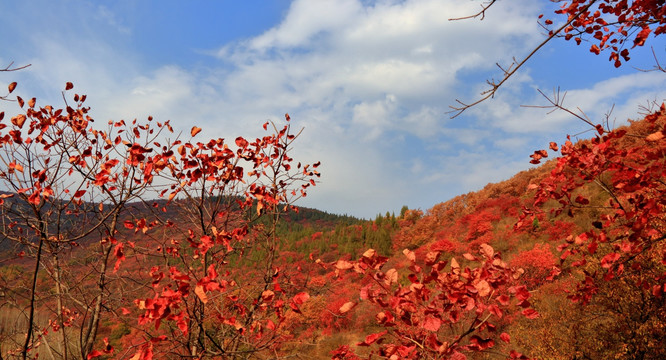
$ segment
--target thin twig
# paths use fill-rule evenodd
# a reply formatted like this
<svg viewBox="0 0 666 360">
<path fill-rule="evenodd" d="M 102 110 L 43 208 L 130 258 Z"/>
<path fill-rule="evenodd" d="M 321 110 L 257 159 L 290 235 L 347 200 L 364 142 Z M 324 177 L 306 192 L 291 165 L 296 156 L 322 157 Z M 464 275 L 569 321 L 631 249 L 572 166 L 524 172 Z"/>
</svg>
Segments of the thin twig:
<svg viewBox="0 0 666 360">
<path fill-rule="evenodd" d="M 492 0 L 487 4 L 489 5 L 485 5 L 481 4 L 482 10 L 479 12 L 473 15 L 457 18 L 451 18 L 447 20 L 452 21 L 453 21 L 469 19 L 476 18 L 480 16 L 480 20 L 484 20 L 485 16 L 485 12 L 498 0 Z"/>
<path fill-rule="evenodd" d="M 515 59 L 509 68 L 505 70 L 500 66 L 498 65 L 504 72 L 504 76 L 501 81 L 497 82 L 493 80 L 487 80 L 487 83 L 492 87 L 490 89 L 486 90 L 481 93 L 482 97 L 476 101 L 469 103 L 465 103 L 456 98 L 456 102 L 460 105 L 455 106 L 451 104 L 450 108 L 453 109 L 447 113 L 452 114 L 450 118 L 455 118 L 468 109 L 494 96 L 498 89 L 539 50 L 551 40 L 559 34 L 582 14 L 586 12 L 598 0 L 592 0 L 588 5 L 583 8 L 573 16 L 565 23 L 556 30 L 550 33 L 548 37 L 535 48 L 524 58 L 519 63 Z M 488 7 L 493 4 L 491 3 Z M 485 11 L 484 9 L 481 13 Z"/>
</svg>

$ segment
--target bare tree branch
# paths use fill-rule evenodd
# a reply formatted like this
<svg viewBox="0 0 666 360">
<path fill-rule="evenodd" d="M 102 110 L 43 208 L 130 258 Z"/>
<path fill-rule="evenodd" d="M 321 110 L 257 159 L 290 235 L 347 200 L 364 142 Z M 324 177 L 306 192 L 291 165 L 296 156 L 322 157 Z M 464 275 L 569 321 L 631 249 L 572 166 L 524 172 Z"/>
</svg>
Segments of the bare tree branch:
<svg viewBox="0 0 666 360">
<path fill-rule="evenodd" d="M 454 118 L 460 115 L 468 109 L 494 96 L 498 89 L 512 76 L 535 54 L 545 45 L 551 40 L 556 37 L 582 14 L 588 11 L 591 6 L 597 2 L 597 0 L 593 0 L 583 8 L 557 29 L 549 34 L 550 35 L 519 62 L 514 59 L 513 63 L 506 69 L 502 68 L 498 63 L 498 67 L 503 71 L 503 78 L 498 82 L 494 80 L 487 80 L 488 85 L 490 85 L 490 89 L 486 90 L 481 93 L 481 98 L 471 103 L 466 103 L 456 98 L 457 105 L 451 105 L 450 107 L 452 110 L 448 112 Z M 467 18 L 474 18 L 478 16 L 483 16 L 484 12 L 496 1 L 492 1 L 489 5 L 484 8 L 481 12 Z"/>
<path fill-rule="evenodd" d="M 28 64 L 23 66 L 17 67 L 12 67 L 14 63 L 15 62 L 9 62 L 11 63 L 4 68 L 0 69 L 0 72 L 8 72 L 22 70 L 32 65 L 30 64 Z"/>
<path fill-rule="evenodd" d="M 480 20 L 484 20 L 485 16 L 485 12 L 498 0 L 491 0 L 487 5 L 481 4 L 482 10 L 479 12 L 475 14 L 468 16 L 456 18 L 451 18 L 447 20 L 452 21 L 453 21 L 469 19 L 480 17 Z"/>
</svg>

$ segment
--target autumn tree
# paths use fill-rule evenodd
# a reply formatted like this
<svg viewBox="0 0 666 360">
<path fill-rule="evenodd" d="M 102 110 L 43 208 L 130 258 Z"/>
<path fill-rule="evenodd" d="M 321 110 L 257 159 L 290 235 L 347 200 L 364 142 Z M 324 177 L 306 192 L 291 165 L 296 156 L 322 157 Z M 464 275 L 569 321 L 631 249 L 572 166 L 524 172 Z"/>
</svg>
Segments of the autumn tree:
<svg viewBox="0 0 666 360">
<path fill-rule="evenodd" d="M 616 357 L 638 359 L 656 359 L 664 357 L 666 346 L 656 338 L 663 338 L 663 314 L 666 285 L 666 238 L 665 234 L 666 186 L 663 181 L 666 167 L 666 107 L 662 104 L 661 108 L 648 115 L 644 120 L 631 126 L 610 131 L 598 125 L 598 133 L 593 139 L 575 144 L 568 140 L 560 146 L 551 142 L 551 150 L 561 153 L 549 177 L 529 187 L 535 191 L 533 207 L 525 211 L 518 226 L 529 224 L 541 211 L 552 217 L 569 217 L 571 222 L 584 213 L 594 214 L 582 231 L 571 233 L 559 244 L 560 266 L 550 273 L 549 278 L 572 274 L 577 282 L 568 297 L 589 313 L 597 314 L 595 320 L 582 323 L 578 327 L 594 326 L 595 331 L 590 331 L 591 342 L 607 344 L 599 348 L 592 346 L 579 350 L 591 357 Z M 533 159 L 537 161 L 548 152 L 543 150 L 533 153 Z M 603 196 L 589 196 L 596 192 Z"/>
<path fill-rule="evenodd" d="M 283 213 L 296 210 L 292 203 L 304 195 L 319 174 L 315 165 L 295 164 L 289 153 L 298 134 L 292 134 L 289 123 L 282 127 L 267 122 L 264 127 L 270 134 L 252 141 L 237 137 L 231 147 L 222 138 L 199 142 L 165 138 L 173 130 L 168 122 L 110 121 L 101 127 L 90 117 L 85 95 L 69 94 L 74 86 L 68 82 L 63 93 L 64 107 L 38 106 L 37 99 L 9 98 L 18 84 L 11 83 L 3 100 L 14 100 L 22 110 L 11 118 L 0 112 L 0 184 L 1 234 L 5 256 L 24 258 L 33 268 L 22 277 L 12 272 L 0 273 L 3 311 L 10 310 L 25 327 L 23 332 L 2 335 L 2 355 L 25 359 L 39 357 L 92 359 L 109 353 L 150 360 L 155 352 L 160 357 L 243 357 L 252 352 L 279 348 L 280 326 L 286 312 L 297 312 L 309 295 L 295 288 L 281 288 L 282 269 L 274 262 L 281 246 L 275 227 Z M 116 351 L 107 338 L 99 339 L 102 323 L 122 321 L 131 325 L 134 336 L 143 333 L 129 348 Z M 134 273 L 123 270 L 132 255 L 134 267 Z M 85 262 L 77 265 L 76 255 L 87 254 Z M 202 130 L 194 126 L 190 135 L 195 136 Z"/>
<path fill-rule="evenodd" d="M 154 324 L 155 331 L 146 330 L 151 336 L 139 352 L 144 359 L 153 351 L 153 343 L 166 346 L 160 357 L 208 357 L 241 358 L 252 352 L 278 349 L 281 337 L 281 326 L 288 311 L 300 312 L 299 307 L 310 295 L 285 283 L 285 270 L 275 262 L 282 248 L 277 232 L 277 224 L 286 212 L 296 210 L 292 202 L 303 196 L 319 174 L 315 165 L 295 164 L 289 153 L 298 134 L 293 134 L 289 123 L 279 129 L 274 123 L 265 123 L 264 130 L 272 129 L 273 133 L 251 141 L 239 137 L 234 140 L 235 151 L 222 139 L 199 142 L 173 143 L 178 148 L 169 160 L 168 172 L 163 175 L 171 184 L 161 192 L 177 209 L 176 220 L 160 220 L 171 230 L 171 237 L 164 239 L 159 251 L 169 265 L 152 267 L 154 296 L 136 301 L 143 313 L 140 318 L 141 324 Z M 191 133 L 194 137 L 201 129 L 194 127 Z M 168 328 L 161 332 L 160 326 Z"/>
<path fill-rule="evenodd" d="M 113 259 L 121 257 L 123 244 L 116 239 L 120 216 L 127 208 L 128 203 L 144 196 L 151 183 L 148 179 L 151 170 L 146 170 L 146 154 L 155 152 L 153 142 L 169 124 L 153 125 L 150 121 L 144 125 L 127 124 L 123 121 L 111 122 L 104 128 L 96 130 L 85 106 L 86 96 L 76 94 L 69 100 L 65 100 L 65 108 L 58 109 L 48 105 L 39 107 L 35 98 L 26 101 L 19 96 L 15 99 L 23 112 L 4 120 L 4 112 L 0 112 L 2 134 L 0 148 L 3 165 L 0 181 L 4 190 L 1 207 L 3 221 L 0 231 L 4 239 L 11 241 L 18 256 L 27 256 L 35 260 L 30 279 L 24 288 L 15 284 L 5 290 L 14 295 L 10 298 L 26 319 L 27 326 L 25 334 L 16 351 L 24 359 L 30 357 L 29 353 L 39 342 L 46 342 L 45 334 L 50 330 L 61 333 L 60 345 L 57 349 L 47 344 L 47 349 L 65 359 L 72 357 L 86 358 L 96 341 L 103 308 L 109 301 L 108 279 Z M 65 269 L 66 254 L 76 247 L 91 241 L 95 244 L 90 247 L 98 254 L 92 267 L 97 289 L 91 290 L 82 284 L 86 279 Z M 48 325 L 37 320 L 47 301 L 55 301 Z M 38 289 L 39 275 L 45 273 L 52 281 L 53 289 L 45 294 Z M 79 336 L 73 336 L 66 328 L 74 326 L 79 330 Z M 16 82 L 9 85 L 10 94 L 16 88 Z M 71 90 L 73 85 L 68 83 L 65 90 Z"/>
</svg>

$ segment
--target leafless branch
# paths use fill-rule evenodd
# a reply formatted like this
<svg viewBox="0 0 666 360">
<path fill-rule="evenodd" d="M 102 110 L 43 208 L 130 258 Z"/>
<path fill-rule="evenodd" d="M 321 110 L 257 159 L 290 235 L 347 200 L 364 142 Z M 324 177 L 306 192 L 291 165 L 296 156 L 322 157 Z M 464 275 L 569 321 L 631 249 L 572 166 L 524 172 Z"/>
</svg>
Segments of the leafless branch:
<svg viewBox="0 0 666 360">
<path fill-rule="evenodd" d="M 660 64 L 658 57 L 657 57 L 653 47 L 651 48 L 655 63 L 656 65 L 651 69 L 645 69 L 635 68 L 639 71 L 643 72 L 647 72 L 660 71 L 666 73 L 666 68 Z"/>
<path fill-rule="evenodd" d="M 534 108 L 542 108 L 547 109 L 551 108 L 552 110 L 548 112 L 549 114 L 557 110 L 562 110 L 579 119 L 594 128 L 596 128 L 596 126 L 583 111 L 579 108 L 577 108 L 579 114 L 570 109 L 564 106 L 564 102 L 566 95 L 566 91 L 562 96 L 559 87 L 553 90 L 553 96 L 551 97 L 545 94 L 542 90 L 538 89 L 538 91 L 551 105 L 540 106 L 530 105 L 521 105 L 521 107 Z"/>
<path fill-rule="evenodd" d="M 482 10 L 479 12 L 473 15 L 457 18 L 451 18 L 447 20 L 452 21 L 453 21 L 469 19 L 480 17 L 480 20 L 484 20 L 485 16 L 485 12 L 498 0 L 491 0 L 487 5 L 481 4 Z"/>
<path fill-rule="evenodd" d="M 452 110 L 448 112 L 454 118 L 460 115 L 465 111 L 470 108 L 477 105 L 486 100 L 493 97 L 499 88 L 512 76 L 535 54 L 545 45 L 559 34 L 582 14 L 586 12 L 597 1 L 594 0 L 580 10 L 576 15 L 571 17 L 568 21 L 555 30 L 549 33 L 549 36 L 520 61 L 514 59 L 511 65 L 506 69 L 505 69 L 498 65 L 503 72 L 503 77 L 498 83 L 494 80 L 487 80 L 488 85 L 491 87 L 481 93 L 481 98 L 471 103 L 466 103 L 456 98 L 457 105 L 451 105 L 450 107 Z M 493 1 L 480 13 L 475 16 L 470 16 L 473 18 L 484 12 L 495 1 Z"/>
<path fill-rule="evenodd" d="M 15 62 L 9 62 L 11 63 L 4 68 L 0 69 L 0 72 L 8 72 L 22 70 L 32 65 L 30 64 L 28 64 L 23 66 L 17 67 L 12 67 L 14 63 Z"/>
</svg>

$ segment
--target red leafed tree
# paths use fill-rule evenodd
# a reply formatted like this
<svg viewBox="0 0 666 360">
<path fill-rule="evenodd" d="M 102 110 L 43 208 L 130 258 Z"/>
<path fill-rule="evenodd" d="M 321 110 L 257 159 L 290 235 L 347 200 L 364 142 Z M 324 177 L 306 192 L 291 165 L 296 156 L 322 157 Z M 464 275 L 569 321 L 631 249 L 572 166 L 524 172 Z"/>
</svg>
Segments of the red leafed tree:
<svg viewBox="0 0 666 360">
<path fill-rule="evenodd" d="M 410 264 L 406 275 L 393 268 L 383 269 L 388 259 L 379 255 L 372 249 L 365 252 L 360 260 L 354 263 L 342 261 L 333 264 L 338 272 L 351 269 L 368 277 L 372 281 L 362 288 L 360 294 L 362 301 L 368 301 L 377 307 L 376 322 L 385 330 L 367 335 L 357 346 L 362 347 L 372 347 L 374 353 L 383 358 L 400 359 L 435 359 L 446 358 L 465 359 L 465 353 L 485 351 L 494 347 L 498 339 L 508 343 L 509 335 L 500 332 L 494 324 L 506 314 L 520 309 L 523 315 L 532 318 L 539 316 L 528 301 L 530 294 L 525 287 L 516 282 L 517 275 L 488 244 L 482 244 L 479 257 L 468 253 L 463 256 L 470 266 L 463 266 L 454 258 L 442 261 L 440 252 L 429 252 L 421 259 L 417 259 L 415 253 L 409 250 L 403 250 Z M 347 346 L 342 346 L 333 353 L 333 359 L 346 359 L 357 358 L 354 350 Z M 527 358 L 513 350 L 509 356 L 513 358 Z"/>
<path fill-rule="evenodd" d="M 523 251 L 517 254 L 509 263 L 513 268 L 522 268 L 525 272 L 521 278 L 523 282 L 530 289 L 537 287 L 545 282 L 547 277 L 550 275 L 553 269 L 557 264 L 557 259 L 552 253 L 548 244 L 535 244 L 531 250 Z"/>
<path fill-rule="evenodd" d="M 166 358 L 235 358 L 265 350 L 276 351 L 282 339 L 280 327 L 286 311 L 298 312 L 309 295 L 296 287 L 282 287 L 283 270 L 274 262 L 280 245 L 275 226 L 284 212 L 294 210 L 293 203 L 315 184 L 318 165 L 297 165 L 289 154 L 297 135 L 291 133 L 289 123 L 283 127 L 265 123 L 266 136 L 250 141 L 238 136 L 230 145 L 223 138 L 199 142 L 165 139 L 165 133 L 173 131 L 168 122 L 111 121 L 101 127 L 90 117 L 85 95 L 67 96 L 74 85 L 68 82 L 63 93 L 66 107 L 39 106 L 36 99 L 9 98 L 17 86 L 13 82 L 2 100 L 15 101 L 22 110 L 11 118 L 0 111 L 0 187 L 1 232 L 4 263 L 17 256 L 26 258 L 16 266 L 31 270 L 7 277 L 0 272 L 0 291 L 3 296 L 3 310 L 16 316 L 16 323 L 26 325 L 15 333 L 2 333 L 2 357 L 88 359 L 111 354 L 135 359 Z M 120 322 L 133 328 L 134 340 L 127 349 L 114 348 L 110 339 L 99 336 L 103 324 Z M 202 129 L 193 127 L 192 138 Z"/>
<path fill-rule="evenodd" d="M 300 312 L 300 307 L 309 297 L 307 293 L 288 284 L 284 275 L 286 270 L 280 267 L 276 259 L 280 251 L 280 241 L 276 233 L 281 216 L 288 211 L 294 211 L 293 202 L 304 195 L 319 174 L 314 166 L 295 164 L 289 153 L 297 136 L 291 132 L 290 123 L 280 128 L 268 122 L 263 127 L 274 131 L 263 137 L 250 140 L 238 137 L 231 146 L 222 138 L 202 142 L 172 143 L 177 152 L 168 161 L 168 172 L 160 175 L 172 183 L 161 192 L 177 210 L 173 221 L 164 217 L 159 221 L 168 228 L 170 238 L 163 238 L 159 251 L 169 265 L 154 267 L 150 272 L 157 278 L 152 284 L 155 295 L 136 301 L 143 313 L 139 323 L 154 325 L 154 330 L 145 328 L 160 350 L 160 357 L 190 356 L 200 358 L 212 357 L 239 358 L 253 352 L 278 349 L 281 342 L 281 325 L 288 311 Z M 194 128 L 191 135 L 196 135 L 200 129 Z"/>
<path fill-rule="evenodd" d="M 605 314 L 605 319 L 594 323 L 599 342 L 614 339 L 603 346 L 603 357 L 628 358 L 661 358 L 666 355 L 663 339 L 666 334 L 663 329 L 664 305 L 666 286 L 666 187 L 664 180 L 666 173 L 666 106 L 662 104 L 660 109 L 650 114 L 642 122 L 611 131 L 598 127 L 599 132 L 595 138 L 575 144 L 569 141 L 559 147 L 552 144 L 551 149 L 561 152 L 554 169 L 536 188 L 534 208 L 525 212 L 523 224 L 545 209 L 551 217 L 569 217 L 572 222 L 578 217 L 592 214 L 586 227 L 579 232 L 571 233 L 559 246 L 562 271 L 571 272 L 579 282 L 569 298 L 594 312 Z M 549 277 L 559 274 L 557 269 Z"/>
<path fill-rule="evenodd" d="M 48 105 L 39 107 L 35 98 L 26 101 L 18 96 L 13 99 L 22 110 L 10 118 L 0 111 L 0 158 L 3 164 L 0 181 L 3 192 L 0 196 L 0 210 L 3 221 L 0 230 L 6 246 L 18 256 L 30 259 L 31 270 L 14 282 L 0 284 L 9 301 L 7 310 L 18 315 L 20 322 L 26 324 L 24 332 L 9 339 L 8 353 L 24 359 L 38 356 L 37 345 L 42 343 L 50 357 L 57 353 L 63 358 L 86 358 L 96 344 L 101 318 L 111 315 L 104 309 L 115 305 L 116 300 L 110 297 L 110 285 L 115 277 L 114 270 L 123 258 L 123 242 L 117 238 L 121 217 L 127 215 L 128 204 L 141 198 L 151 186 L 150 171 L 146 171 L 147 155 L 161 152 L 152 142 L 170 125 L 149 122 L 142 125 L 120 121 L 96 127 L 84 104 L 87 96 L 75 94 L 64 108 L 58 109 Z M 84 243 L 93 254 L 86 272 L 76 273 L 68 266 L 71 252 Z M 54 337 L 45 337 L 50 331 L 58 335 L 57 343 L 53 345 Z M 16 86 L 14 82 L 8 87 L 11 94 Z M 67 82 L 66 91 L 74 87 Z"/>
</svg>

